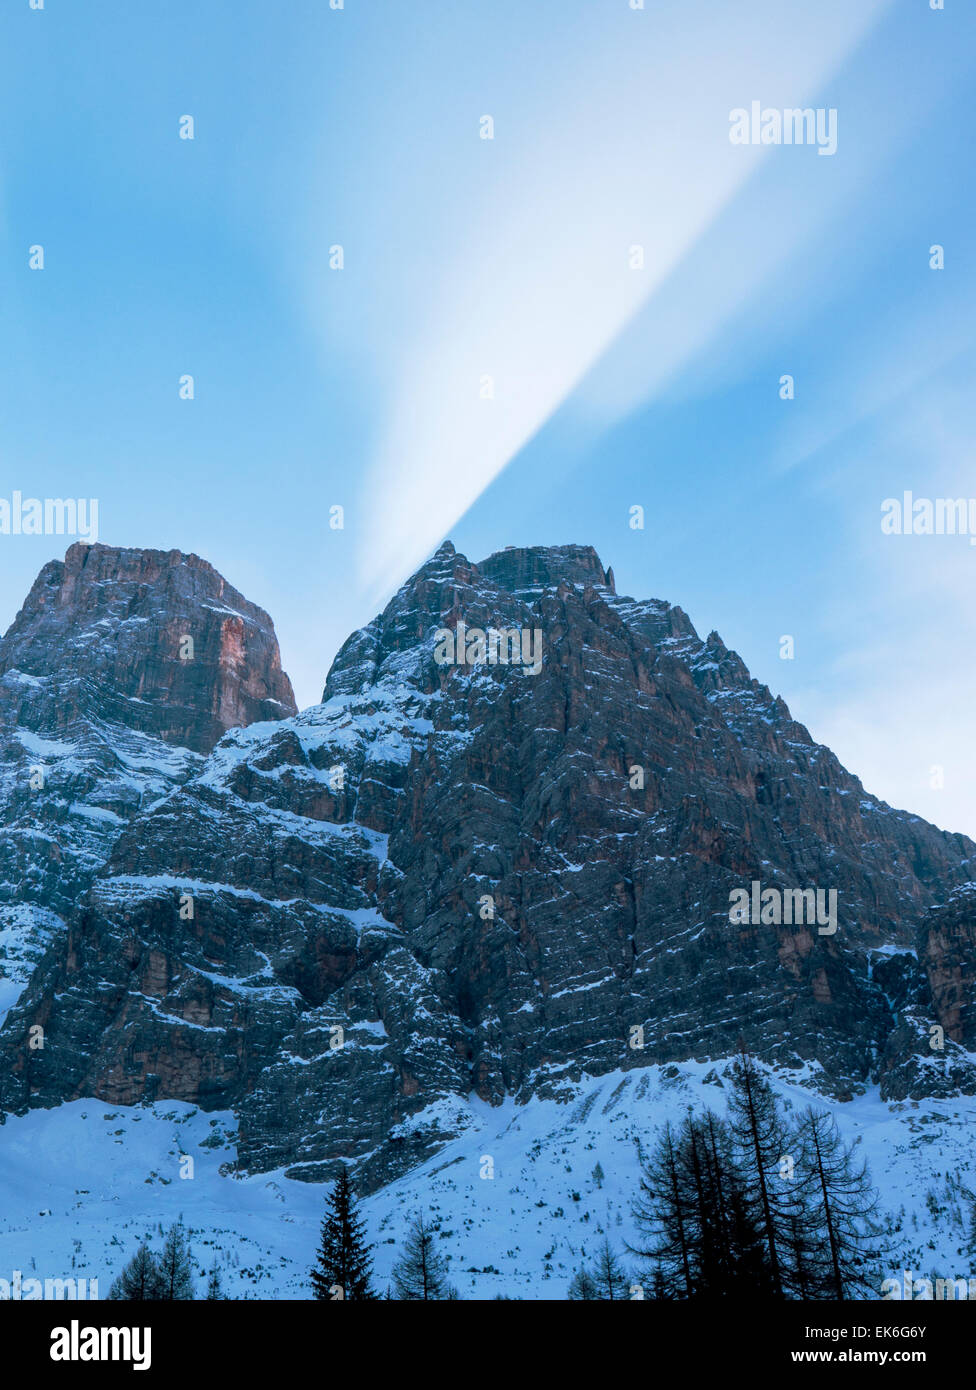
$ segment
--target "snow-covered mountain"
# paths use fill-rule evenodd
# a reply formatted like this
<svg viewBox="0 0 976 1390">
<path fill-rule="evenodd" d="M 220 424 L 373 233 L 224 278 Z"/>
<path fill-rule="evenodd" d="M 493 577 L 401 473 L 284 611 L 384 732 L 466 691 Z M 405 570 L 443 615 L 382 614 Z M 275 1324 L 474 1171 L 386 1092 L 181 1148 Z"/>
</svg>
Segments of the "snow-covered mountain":
<svg viewBox="0 0 976 1390">
<path fill-rule="evenodd" d="M 296 715 L 270 621 L 195 556 L 72 546 L 63 566 L 47 566 L 0 648 L 7 1002 L 11 1009 L 0 1033 L 0 1145 L 68 1144 L 96 1168 L 110 1148 L 132 1152 L 174 1186 L 170 1199 L 232 1229 L 245 1191 L 257 1212 L 245 1227 L 268 1275 L 256 1291 L 287 1292 L 307 1255 L 308 1230 L 286 1239 L 281 1224 L 306 1222 L 340 1161 L 351 1161 L 377 1224 L 425 1194 L 459 1233 L 483 1211 L 475 1264 L 500 1267 L 497 1240 L 559 1244 L 559 1258 L 537 1249 L 501 1292 L 555 1278 L 597 1220 L 627 1223 L 622 1193 L 633 1185 L 632 1137 L 663 1120 L 672 1101 L 720 1091 L 721 1064 L 743 1040 L 788 1091 L 819 1091 L 849 1130 L 868 1126 L 885 1164 L 902 1148 L 914 1182 L 935 1183 L 934 1137 L 953 1155 L 975 1091 L 973 844 L 872 798 L 719 639 L 700 639 L 680 607 L 617 596 L 612 575 L 588 546 L 508 549 L 475 566 L 447 543 L 336 657 L 320 705 Z M 755 884 L 777 894 L 835 894 L 836 921 L 730 920 L 730 900 Z M 586 1155 L 605 1147 L 616 1177 L 582 1221 Z M 89 1240 L 112 1200 L 91 1175 L 76 1219 Z M 535 1145 L 551 1159 L 565 1145 L 569 1208 L 530 1154 Z M 147 1218 L 120 1166 L 107 1164 L 132 1230 Z M 193 1184 L 166 1173 L 167 1152 L 181 1147 L 200 1158 Z M 504 1182 L 467 1170 L 494 1145 L 503 1157 Z M 506 633 L 500 662 L 478 634 Z M 23 1173 L 24 1213 L 35 1200 L 34 1175 Z M 876 1173 L 894 1201 L 901 1181 Z M 471 1275 L 482 1294 L 496 1275 Z"/>
</svg>

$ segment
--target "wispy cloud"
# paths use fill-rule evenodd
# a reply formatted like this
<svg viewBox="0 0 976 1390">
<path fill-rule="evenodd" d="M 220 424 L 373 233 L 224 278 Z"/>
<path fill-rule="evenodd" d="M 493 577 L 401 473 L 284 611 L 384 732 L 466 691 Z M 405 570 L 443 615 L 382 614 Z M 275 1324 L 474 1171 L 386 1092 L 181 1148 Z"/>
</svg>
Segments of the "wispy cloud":
<svg viewBox="0 0 976 1390">
<path fill-rule="evenodd" d="M 749 178 L 766 150 L 728 144 L 728 112 L 756 97 L 769 105 L 805 105 L 886 6 L 886 0 L 855 7 L 833 1 L 815 13 L 763 3 L 743 11 L 713 4 L 692 31 L 671 24 L 633 63 L 620 32 L 616 68 L 605 52 L 594 59 L 591 77 L 575 68 L 576 102 L 548 101 L 533 132 L 506 128 L 503 109 L 495 112 L 497 138 L 480 149 L 473 124 L 472 157 L 510 160 L 493 207 L 478 212 L 473 230 L 444 272 L 434 301 L 402 359 L 400 382 L 365 486 L 374 500 L 359 548 L 360 578 L 377 597 L 393 588 L 431 549 L 553 413 Z M 628 249 L 643 246 L 644 270 L 629 270 Z M 792 158 L 810 157 L 814 151 L 794 150 Z"/>
</svg>

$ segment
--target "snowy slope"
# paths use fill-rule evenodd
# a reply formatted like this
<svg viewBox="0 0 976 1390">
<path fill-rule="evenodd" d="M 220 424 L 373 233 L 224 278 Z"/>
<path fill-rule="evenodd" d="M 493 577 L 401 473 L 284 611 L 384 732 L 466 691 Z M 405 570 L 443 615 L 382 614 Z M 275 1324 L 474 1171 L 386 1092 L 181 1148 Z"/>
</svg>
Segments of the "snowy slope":
<svg viewBox="0 0 976 1390">
<path fill-rule="evenodd" d="M 216 1256 L 231 1295 L 261 1299 L 307 1297 L 306 1272 L 314 1252 L 325 1189 L 272 1174 L 234 1177 L 233 1117 L 175 1103 L 121 1109 L 86 1100 L 10 1119 L 0 1131 L 0 1159 L 5 1179 L 0 1215 L 0 1279 L 17 1269 L 40 1278 L 98 1277 L 102 1293 L 142 1239 L 152 1239 L 181 1213 L 190 1229 L 200 1280 Z M 563 1088 L 563 1098 L 491 1107 L 474 1098 L 466 1109 L 467 1130 L 430 1160 L 362 1203 L 375 1252 L 377 1283 L 383 1289 L 412 1212 L 421 1207 L 433 1218 L 461 1298 L 562 1299 L 576 1265 L 594 1254 L 605 1230 L 619 1250 L 634 1234 L 628 1207 L 638 1174 L 634 1139 L 648 1140 L 666 1119 L 679 1120 L 689 1105 L 724 1109 L 723 1064 L 690 1063 L 610 1075 Z M 895 1253 L 883 1275 L 911 1268 L 917 1277 L 970 1277 L 963 1247 L 966 1191 L 976 1191 L 976 1163 L 972 1148 L 976 1099 L 885 1104 L 871 1093 L 848 1105 L 827 1101 L 848 1140 L 860 1140 L 895 1230 Z M 773 1077 L 776 1089 L 789 1105 L 810 1103 L 810 1076 Z M 193 1158 L 193 1178 L 180 1178 L 182 1158 Z M 601 1184 L 593 1175 L 598 1162 L 604 1174 Z"/>
</svg>

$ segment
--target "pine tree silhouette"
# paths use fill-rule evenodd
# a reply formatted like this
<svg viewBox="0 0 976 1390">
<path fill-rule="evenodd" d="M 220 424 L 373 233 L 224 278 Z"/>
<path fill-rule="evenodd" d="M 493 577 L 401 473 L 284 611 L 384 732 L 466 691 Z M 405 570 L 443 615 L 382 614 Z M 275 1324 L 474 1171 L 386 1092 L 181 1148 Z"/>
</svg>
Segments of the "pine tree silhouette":
<svg viewBox="0 0 976 1390">
<path fill-rule="evenodd" d="M 365 1224 L 358 1213 L 348 1168 L 344 1165 L 330 1195 L 323 1220 L 317 1262 L 310 1275 L 316 1299 L 334 1301 L 369 1301 L 377 1298 L 371 1287 L 371 1247 L 365 1241 Z"/>
<path fill-rule="evenodd" d="M 605 1236 L 593 1265 L 581 1267 L 574 1276 L 567 1291 L 567 1298 L 572 1301 L 590 1300 L 611 1301 L 621 1301 L 630 1299 L 630 1280 L 608 1239 Z"/>
<path fill-rule="evenodd" d="M 691 1298 L 696 1290 L 696 1262 L 694 1252 L 693 1213 L 678 1155 L 680 1140 L 669 1121 L 664 1127 L 653 1151 L 647 1159 L 638 1146 L 641 1169 L 639 1192 L 633 1203 L 633 1215 L 638 1231 L 644 1238 L 643 1244 L 629 1248 L 631 1252 L 650 1262 L 658 1286 L 673 1298 Z"/>
</svg>

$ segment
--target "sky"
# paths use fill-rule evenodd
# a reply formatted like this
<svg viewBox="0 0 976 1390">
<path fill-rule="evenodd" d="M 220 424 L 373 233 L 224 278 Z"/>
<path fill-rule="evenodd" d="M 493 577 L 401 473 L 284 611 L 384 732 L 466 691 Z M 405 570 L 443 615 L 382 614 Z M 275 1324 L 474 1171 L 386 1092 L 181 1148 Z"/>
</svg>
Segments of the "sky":
<svg viewBox="0 0 976 1390">
<path fill-rule="evenodd" d="M 475 561 L 506 545 L 592 543 L 623 592 L 680 603 L 703 635 L 713 628 L 873 792 L 946 828 L 976 834 L 974 576 L 976 553 L 967 536 L 882 533 L 885 498 L 974 498 L 976 283 L 972 138 L 976 11 L 964 0 L 823 0 L 815 6 L 788 0 L 502 0 L 153 0 L 4 0 L 0 16 L 0 497 L 98 497 L 101 542 L 198 552 L 273 616 L 300 706 L 316 702 L 335 651 L 446 537 Z M 753 106 L 834 111 L 836 146 L 732 143 L 730 113 Z M 12 621 L 41 565 L 63 553 L 71 537 L 0 534 L 0 628 Z"/>
</svg>

